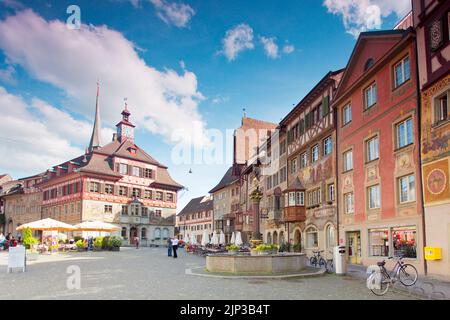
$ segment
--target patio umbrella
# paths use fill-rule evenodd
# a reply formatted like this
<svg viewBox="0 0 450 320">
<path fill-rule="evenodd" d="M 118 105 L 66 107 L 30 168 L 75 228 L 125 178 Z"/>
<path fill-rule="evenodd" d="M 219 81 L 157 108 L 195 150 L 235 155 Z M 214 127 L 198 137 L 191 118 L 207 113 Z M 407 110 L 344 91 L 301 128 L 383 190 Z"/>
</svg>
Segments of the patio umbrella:
<svg viewBox="0 0 450 320">
<path fill-rule="evenodd" d="M 219 244 L 224 245 L 225 245 L 225 235 L 222 230 L 220 233 L 219 242 Z"/>
<path fill-rule="evenodd" d="M 71 231 L 75 230 L 75 227 L 69 224 L 64 223 L 50 218 L 45 218 L 47 219 L 44 219 L 25 224 L 22 225 L 16 228 L 16 230 L 23 230 L 27 228 L 28 226 L 31 230 L 52 231 Z"/>
<path fill-rule="evenodd" d="M 204 230 L 202 237 L 201 245 L 204 246 L 205 246 L 210 243 L 209 235 L 207 230 Z"/>
<path fill-rule="evenodd" d="M 217 234 L 215 230 L 213 233 L 213 235 L 211 239 L 211 244 L 214 245 L 218 245 L 219 243 L 218 235 Z"/>
<path fill-rule="evenodd" d="M 108 232 L 115 231 L 119 229 L 121 229 L 120 228 L 111 224 L 99 221 L 87 221 L 79 224 L 75 225 L 76 231 L 89 231 Z"/>
<path fill-rule="evenodd" d="M 234 244 L 235 242 L 235 234 L 233 231 L 232 234 L 230 241 L 230 244 Z"/>
<path fill-rule="evenodd" d="M 235 238 L 235 243 L 237 246 L 241 246 L 243 244 L 241 234 L 240 232 L 237 232 L 236 239 Z"/>
<path fill-rule="evenodd" d="M 191 243 L 192 245 L 196 245 L 197 244 L 196 240 L 196 236 L 192 234 L 191 237 Z"/>
</svg>

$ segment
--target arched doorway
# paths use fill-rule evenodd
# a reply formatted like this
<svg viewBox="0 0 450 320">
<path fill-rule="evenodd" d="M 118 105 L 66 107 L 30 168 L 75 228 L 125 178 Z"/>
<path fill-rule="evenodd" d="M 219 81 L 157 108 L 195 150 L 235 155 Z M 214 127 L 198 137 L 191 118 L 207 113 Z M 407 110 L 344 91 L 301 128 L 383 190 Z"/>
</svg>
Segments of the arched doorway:
<svg viewBox="0 0 450 320">
<path fill-rule="evenodd" d="M 130 228 L 130 243 L 134 245 L 135 243 L 135 237 L 136 237 L 138 233 L 137 232 L 137 228 L 133 226 L 133 227 Z"/>
<path fill-rule="evenodd" d="M 274 231 L 273 236 L 273 243 L 276 244 L 278 243 L 278 235 L 277 231 Z"/>
<path fill-rule="evenodd" d="M 294 238 L 294 244 L 300 244 L 301 242 L 301 233 L 299 229 L 297 229 L 296 231 L 295 229 Z"/>
</svg>

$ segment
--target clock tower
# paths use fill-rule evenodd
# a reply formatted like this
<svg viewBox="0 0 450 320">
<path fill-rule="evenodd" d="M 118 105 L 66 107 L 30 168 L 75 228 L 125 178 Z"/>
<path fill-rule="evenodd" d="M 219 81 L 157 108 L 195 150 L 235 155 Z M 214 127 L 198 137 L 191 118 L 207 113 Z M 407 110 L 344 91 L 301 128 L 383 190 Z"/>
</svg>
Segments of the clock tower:
<svg viewBox="0 0 450 320">
<path fill-rule="evenodd" d="M 127 105 L 127 103 L 125 103 L 125 107 L 121 114 L 122 114 L 122 120 L 116 125 L 117 129 L 117 135 L 120 142 L 122 142 L 128 139 L 132 141 L 134 140 L 134 130 L 135 126 L 129 121 L 129 118 L 131 114 L 128 110 Z"/>
</svg>

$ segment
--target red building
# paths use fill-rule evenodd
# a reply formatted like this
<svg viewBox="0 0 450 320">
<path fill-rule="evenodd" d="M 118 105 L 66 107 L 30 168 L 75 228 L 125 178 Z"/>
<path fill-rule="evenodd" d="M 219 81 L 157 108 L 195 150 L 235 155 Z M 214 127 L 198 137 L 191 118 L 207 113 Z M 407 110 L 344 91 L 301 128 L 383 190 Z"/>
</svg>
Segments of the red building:
<svg viewBox="0 0 450 320">
<path fill-rule="evenodd" d="M 361 33 L 350 58 L 333 103 L 338 112 L 337 130 L 338 150 L 339 243 L 347 245 L 350 263 L 369 265 L 393 255 L 405 255 L 423 274 L 423 211 L 422 207 L 418 131 L 419 127 L 415 37 L 413 29 L 366 32 Z"/>
</svg>

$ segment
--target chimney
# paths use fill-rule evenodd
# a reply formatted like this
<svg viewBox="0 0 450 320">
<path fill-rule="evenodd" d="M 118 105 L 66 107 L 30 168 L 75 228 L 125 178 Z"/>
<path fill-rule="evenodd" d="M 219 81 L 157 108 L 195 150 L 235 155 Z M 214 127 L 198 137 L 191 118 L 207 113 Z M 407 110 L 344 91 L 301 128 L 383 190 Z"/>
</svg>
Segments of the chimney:
<svg viewBox="0 0 450 320">
<path fill-rule="evenodd" d="M 113 133 L 112 141 L 117 141 L 117 133 Z"/>
</svg>

